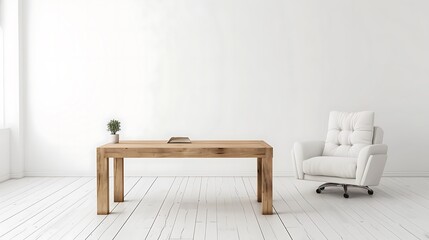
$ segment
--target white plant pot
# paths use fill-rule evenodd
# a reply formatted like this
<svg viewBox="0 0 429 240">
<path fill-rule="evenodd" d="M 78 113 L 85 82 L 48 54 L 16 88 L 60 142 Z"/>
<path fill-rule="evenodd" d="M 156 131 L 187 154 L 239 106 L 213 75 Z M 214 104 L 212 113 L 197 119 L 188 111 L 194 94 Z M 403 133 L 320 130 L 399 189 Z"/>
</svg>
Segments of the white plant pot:
<svg viewBox="0 0 429 240">
<path fill-rule="evenodd" d="M 108 142 L 113 143 L 119 143 L 119 134 L 113 134 L 111 135 L 110 136 L 110 141 Z"/>
</svg>

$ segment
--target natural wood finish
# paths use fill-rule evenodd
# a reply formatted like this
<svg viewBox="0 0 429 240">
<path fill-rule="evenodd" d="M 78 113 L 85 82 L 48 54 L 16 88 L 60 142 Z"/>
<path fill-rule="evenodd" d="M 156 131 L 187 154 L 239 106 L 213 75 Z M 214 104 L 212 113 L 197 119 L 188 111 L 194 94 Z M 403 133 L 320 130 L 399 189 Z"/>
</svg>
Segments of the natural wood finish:
<svg viewBox="0 0 429 240">
<path fill-rule="evenodd" d="M 104 154 L 104 150 L 99 148 L 98 150 L 97 148 L 97 214 L 108 214 L 109 212 L 109 162 L 108 158 L 106 158 Z"/>
<path fill-rule="evenodd" d="M 109 173 L 108 164 L 108 158 L 115 158 L 114 169 L 115 174 L 114 185 L 114 202 L 120 202 L 124 201 L 123 170 L 124 164 L 123 159 L 126 158 L 257 158 L 258 170 L 258 179 L 257 196 L 258 202 L 262 202 L 262 214 L 272 214 L 272 147 L 263 141 L 258 140 L 248 141 L 239 141 L 227 140 L 225 141 L 194 141 L 190 144 L 169 144 L 165 141 L 122 141 L 117 144 L 107 144 L 99 147 L 97 151 L 97 193 L 98 214 L 109 214 L 108 193 L 109 188 L 108 177 Z"/>
<path fill-rule="evenodd" d="M 257 201 L 260 202 L 262 201 L 262 158 L 257 158 Z"/>
<path fill-rule="evenodd" d="M 121 140 L 120 142 L 115 144 L 111 143 L 100 146 L 100 148 L 121 148 L 125 147 L 130 148 L 142 148 L 140 147 L 148 148 L 152 147 L 159 148 L 212 148 L 235 148 L 239 147 L 262 148 L 271 148 L 271 146 L 265 142 L 261 140 L 204 140 L 192 141 L 192 143 L 180 144 L 177 143 L 173 144 L 167 144 L 167 141 L 163 140 L 127 140 L 123 141 Z"/>
<path fill-rule="evenodd" d="M 107 157 L 118 158 L 199 158 L 203 157 L 208 158 L 242 158 L 265 157 L 265 149 L 272 147 L 263 141 L 194 141 L 190 144 L 167 144 L 166 141 L 122 141 L 117 144 L 107 144 L 100 147 L 104 149 L 104 152 Z"/>
<path fill-rule="evenodd" d="M 272 152 L 272 147 L 271 149 L 267 149 L 266 154 L 262 161 L 262 210 L 262 214 L 267 215 L 271 215 L 272 213 L 272 194 L 273 196 L 272 189 L 272 157 L 273 153 Z"/>
<path fill-rule="evenodd" d="M 114 202 L 123 202 L 124 200 L 124 159 L 122 158 L 115 158 L 114 161 Z"/>
</svg>

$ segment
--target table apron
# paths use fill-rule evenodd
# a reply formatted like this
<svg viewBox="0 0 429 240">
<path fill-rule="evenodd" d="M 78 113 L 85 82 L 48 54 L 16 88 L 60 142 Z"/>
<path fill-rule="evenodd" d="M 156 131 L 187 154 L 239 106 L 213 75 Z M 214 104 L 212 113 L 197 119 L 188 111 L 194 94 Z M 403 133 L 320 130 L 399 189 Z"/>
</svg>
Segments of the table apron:
<svg viewBox="0 0 429 240">
<path fill-rule="evenodd" d="M 185 154 L 163 153 L 141 153 L 137 154 L 133 153 L 106 153 L 105 152 L 104 157 L 109 158 L 264 158 L 266 154 L 211 154 Z"/>
<path fill-rule="evenodd" d="M 157 149 L 156 148 L 152 149 L 144 148 L 145 149 L 133 148 L 117 149 L 107 148 L 103 149 L 102 147 L 101 152 L 105 157 L 118 158 L 262 158 L 266 156 L 266 149 L 262 148 L 243 148 L 237 149 L 215 148 L 179 148 L 165 149 L 161 148 Z"/>
</svg>

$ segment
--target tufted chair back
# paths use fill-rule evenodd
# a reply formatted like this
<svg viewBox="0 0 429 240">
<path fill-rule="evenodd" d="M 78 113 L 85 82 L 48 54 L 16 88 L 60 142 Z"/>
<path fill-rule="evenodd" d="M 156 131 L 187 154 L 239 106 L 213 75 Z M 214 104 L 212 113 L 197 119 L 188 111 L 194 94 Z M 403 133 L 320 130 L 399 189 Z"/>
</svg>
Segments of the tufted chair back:
<svg viewBox="0 0 429 240">
<path fill-rule="evenodd" d="M 356 158 L 363 147 L 370 145 L 376 142 L 381 142 L 383 137 L 382 130 L 378 128 L 374 128 L 374 112 L 367 111 L 357 112 L 344 112 L 332 111 L 329 117 L 328 132 L 323 152 L 324 156 L 352 157 Z M 376 131 L 377 135 L 374 135 L 374 131 Z"/>
</svg>

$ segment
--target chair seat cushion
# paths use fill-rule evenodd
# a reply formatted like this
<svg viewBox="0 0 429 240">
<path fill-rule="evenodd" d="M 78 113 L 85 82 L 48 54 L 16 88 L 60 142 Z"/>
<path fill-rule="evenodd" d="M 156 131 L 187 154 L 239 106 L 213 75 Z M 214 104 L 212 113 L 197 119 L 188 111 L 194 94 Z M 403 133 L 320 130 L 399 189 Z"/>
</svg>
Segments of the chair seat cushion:
<svg viewBox="0 0 429 240">
<path fill-rule="evenodd" d="M 356 178 L 357 158 L 342 157 L 324 156 L 319 156 L 321 157 L 316 157 L 303 161 L 303 171 L 305 174 L 321 176 L 327 176 L 347 178 Z"/>
</svg>

